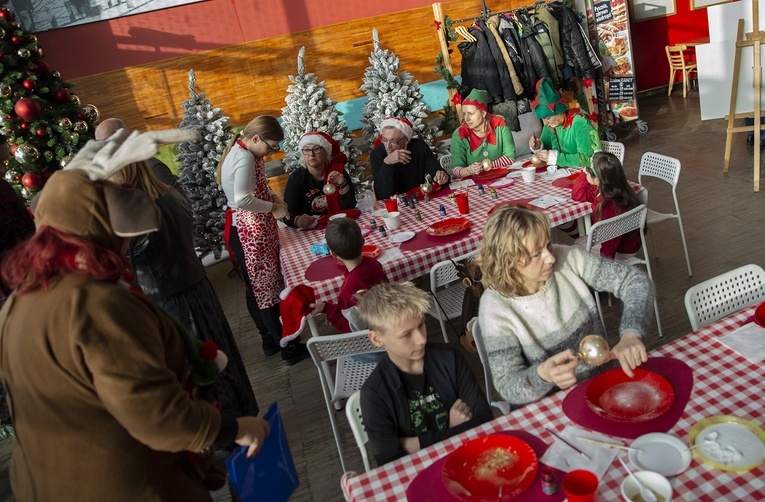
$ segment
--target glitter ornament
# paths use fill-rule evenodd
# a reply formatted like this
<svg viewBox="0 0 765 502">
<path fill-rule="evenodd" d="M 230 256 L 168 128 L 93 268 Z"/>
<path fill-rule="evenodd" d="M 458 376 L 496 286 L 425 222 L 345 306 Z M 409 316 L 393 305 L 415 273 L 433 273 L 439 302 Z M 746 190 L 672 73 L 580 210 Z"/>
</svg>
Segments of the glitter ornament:
<svg viewBox="0 0 765 502">
<path fill-rule="evenodd" d="M 67 88 L 59 88 L 61 89 L 57 90 L 54 96 L 56 100 L 60 102 L 64 102 L 68 101 L 71 97 L 71 91 Z M 51 73 L 55 73 L 57 72 L 53 72 Z"/>
<path fill-rule="evenodd" d="M 97 107 L 92 104 L 87 104 L 83 106 L 83 111 L 85 118 L 91 122 L 97 122 L 99 119 L 100 113 Z"/>
<path fill-rule="evenodd" d="M 20 58 L 24 59 L 29 58 L 31 54 L 29 50 L 25 48 L 24 48 L 17 50 L 17 54 Z"/>
<path fill-rule="evenodd" d="M 39 152 L 35 147 L 30 145 L 25 144 L 19 146 L 14 153 L 15 160 L 21 164 L 29 164 L 35 162 L 39 157 Z"/>
<path fill-rule="evenodd" d="M 330 183 L 328 183 L 323 186 L 323 190 L 324 194 L 329 195 L 333 195 L 336 191 L 337 189 L 335 185 Z"/>
<path fill-rule="evenodd" d="M 579 351 L 578 355 L 579 359 L 592 366 L 599 366 L 608 361 L 611 354 L 608 342 L 600 335 L 591 334 L 583 338 L 579 346 Z"/>
<path fill-rule="evenodd" d="M 490 159 L 486 158 L 481 161 L 482 167 L 484 171 L 487 171 L 492 169 L 492 162 Z"/>
<path fill-rule="evenodd" d="M 70 119 L 66 117 L 64 117 L 59 120 L 59 126 L 65 129 L 69 129 L 72 127 L 72 123 Z"/>
<path fill-rule="evenodd" d="M 67 155 L 63 157 L 60 162 L 60 166 L 63 168 L 72 160 L 72 156 L 71 155 Z"/>
<path fill-rule="evenodd" d="M 78 121 L 73 124 L 73 129 L 76 133 L 81 134 L 85 134 L 88 130 L 88 125 L 86 122 L 82 121 Z"/>
</svg>

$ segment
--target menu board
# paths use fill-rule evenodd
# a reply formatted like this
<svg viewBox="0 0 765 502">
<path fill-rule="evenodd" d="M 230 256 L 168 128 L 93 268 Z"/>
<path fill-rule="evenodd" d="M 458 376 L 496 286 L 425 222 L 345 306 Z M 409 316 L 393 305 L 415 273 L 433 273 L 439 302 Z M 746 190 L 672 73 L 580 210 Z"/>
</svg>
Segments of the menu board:
<svg viewBox="0 0 765 502">
<path fill-rule="evenodd" d="M 608 79 L 608 101 L 628 101 L 633 99 L 634 95 L 634 77 L 612 77 Z"/>
</svg>

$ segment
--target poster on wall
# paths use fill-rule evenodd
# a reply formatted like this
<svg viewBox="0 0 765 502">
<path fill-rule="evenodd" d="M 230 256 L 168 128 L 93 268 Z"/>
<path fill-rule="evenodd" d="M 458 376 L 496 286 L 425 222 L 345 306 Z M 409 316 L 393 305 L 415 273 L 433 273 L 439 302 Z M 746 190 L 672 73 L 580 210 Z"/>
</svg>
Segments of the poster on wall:
<svg viewBox="0 0 765 502">
<path fill-rule="evenodd" d="M 638 22 L 663 17 L 667 17 L 678 13 L 677 12 L 675 0 L 631 0 L 631 15 L 634 22 Z"/>
<path fill-rule="evenodd" d="M 627 8 L 625 0 L 603 0 L 592 2 L 592 15 L 600 58 L 603 64 L 601 69 L 603 77 L 598 90 L 599 100 L 601 104 L 601 121 L 606 124 L 632 121 L 638 118 L 636 95 L 637 90 L 634 81 L 634 69 Z"/>
<path fill-rule="evenodd" d="M 691 10 L 697 10 L 705 8 L 714 5 L 730 2 L 734 0 L 691 0 Z"/>
<path fill-rule="evenodd" d="M 36 33 L 93 22 L 101 21 L 204 1 L 205 0 L 9 0 L 8 7 L 16 16 L 17 21 L 28 31 Z"/>
</svg>

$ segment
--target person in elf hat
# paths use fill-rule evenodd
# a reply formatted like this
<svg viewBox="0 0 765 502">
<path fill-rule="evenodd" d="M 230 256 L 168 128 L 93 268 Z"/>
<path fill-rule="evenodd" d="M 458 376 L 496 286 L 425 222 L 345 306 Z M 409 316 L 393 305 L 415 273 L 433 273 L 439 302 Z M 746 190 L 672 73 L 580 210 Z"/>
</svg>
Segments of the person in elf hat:
<svg viewBox="0 0 765 502">
<path fill-rule="evenodd" d="M 64 170 L 54 173 L 32 203 L 36 228 L 35 236 L 13 249 L 2 264 L 3 277 L 14 289 L 0 312 L 0 373 L 8 391 L 16 437 L 10 471 L 12 488 L 18 500 L 152 500 L 211 501 L 202 476 L 195 476 L 189 453 L 200 452 L 213 445 L 247 444 L 249 456 L 257 453 L 269 431 L 268 423 L 257 417 L 235 418 L 221 414 L 213 404 L 195 398 L 183 387 L 190 374 L 197 386 L 211 383 L 217 376 L 216 354 L 199 352 L 196 339 L 180 334 L 175 321 L 123 279 L 127 266 L 124 255 L 131 237 L 158 230 L 161 211 L 145 192 L 105 181 L 123 167 L 156 154 L 158 142 L 196 141 L 199 132 L 176 130 L 133 134 L 118 147 L 122 131 L 107 141 L 89 141 Z"/>
<path fill-rule="evenodd" d="M 370 157 L 377 199 L 382 200 L 398 194 L 403 194 L 425 182 L 425 177 L 428 173 L 434 182 L 440 185 L 448 183 L 450 178 L 448 173 L 441 168 L 437 159 L 426 142 L 418 138 L 413 138 L 413 127 L 409 120 L 400 117 L 384 118 L 380 125 L 380 134 L 376 140 Z"/>
<path fill-rule="evenodd" d="M 503 118 L 488 112 L 488 94 L 485 90 L 473 89 L 468 96 L 461 101 L 462 106 L 463 120 L 459 128 L 453 133 L 451 147 L 452 172 L 455 177 L 462 178 L 471 176 L 480 173 L 484 168 L 481 162 L 485 159 L 492 161 L 492 167 L 501 167 L 512 164 L 515 157 L 515 144 L 511 133 Z"/>
<path fill-rule="evenodd" d="M 304 168 L 297 169 L 290 175 L 283 194 L 291 216 L 285 219 L 287 225 L 305 228 L 314 224 L 317 215 L 334 214 L 344 209 L 350 209 L 356 207 L 355 191 L 349 175 L 344 167 L 348 160 L 346 155 L 341 152 L 339 143 L 322 130 L 304 134 L 299 141 L 298 147 L 302 154 L 300 163 Z"/>
<path fill-rule="evenodd" d="M 230 210 L 226 215 L 226 228 L 228 235 L 228 243 L 235 256 L 241 276 L 245 283 L 247 308 L 261 335 L 263 351 L 267 358 L 281 352 L 282 360 L 289 366 L 309 357 L 306 347 L 296 341 L 283 348 L 280 344 L 282 337 L 282 327 L 279 321 L 279 296 L 285 285 L 280 265 L 278 232 L 276 219 L 290 217 L 287 204 L 271 190 L 266 179 L 263 158 L 277 150 L 284 137 L 283 131 L 277 119 L 271 116 L 259 116 L 249 122 L 245 128 L 232 137 L 220 159 L 217 170 L 217 180 L 225 193 Z"/>
<path fill-rule="evenodd" d="M 539 139 L 533 133 L 529 141 L 529 146 L 539 159 L 550 165 L 556 165 L 561 167 L 590 166 L 590 160 L 594 152 L 601 149 L 600 140 L 596 129 L 587 117 L 577 109 L 568 110 L 568 105 L 559 92 L 554 87 L 551 78 L 542 78 L 537 83 L 537 97 L 532 104 L 535 115 L 543 121 L 544 127 Z"/>
</svg>

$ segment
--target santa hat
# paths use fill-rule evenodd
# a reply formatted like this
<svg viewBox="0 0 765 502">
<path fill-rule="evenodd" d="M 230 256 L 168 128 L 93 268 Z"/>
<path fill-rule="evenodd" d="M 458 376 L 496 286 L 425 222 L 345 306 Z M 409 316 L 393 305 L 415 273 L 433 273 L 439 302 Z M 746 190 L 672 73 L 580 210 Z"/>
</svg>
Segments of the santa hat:
<svg viewBox="0 0 765 502">
<path fill-rule="evenodd" d="M 339 143 L 328 134 L 322 131 L 315 131 L 313 132 L 309 132 L 300 137 L 298 148 L 301 149 L 310 144 L 314 144 L 324 148 L 329 158 L 332 158 L 341 153 Z"/>
<path fill-rule="evenodd" d="M 299 285 L 292 288 L 288 288 L 282 291 L 280 295 L 282 301 L 280 303 L 280 314 L 282 326 L 282 337 L 279 344 L 284 347 L 292 340 L 298 338 L 305 327 L 306 323 L 306 316 L 313 310 L 309 305 L 315 302 L 314 290 L 310 287 L 305 285 Z"/>
<path fill-rule="evenodd" d="M 463 99 L 461 103 L 463 105 L 472 105 L 488 113 L 488 104 L 489 96 L 486 90 L 477 89 L 473 88 L 466 98 Z"/>
<path fill-rule="evenodd" d="M 542 119 L 568 111 L 568 105 L 566 101 L 554 86 L 552 81 L 548 76 L 539 80 L 536 85 L 537 97 L 532 103 L 532 108 L 536 116 L 540 119 Z"/>
<path fill-rule="evenodd" d="M 401 117 L 388 117 L 383 119 L 380 125 L 380 135 L 385 128 L 394 128 L 400 130 L 407 138 L 411 140 L 413 136 L 413 126 L 411 122 L 405 118 Z"/>
</svg>

